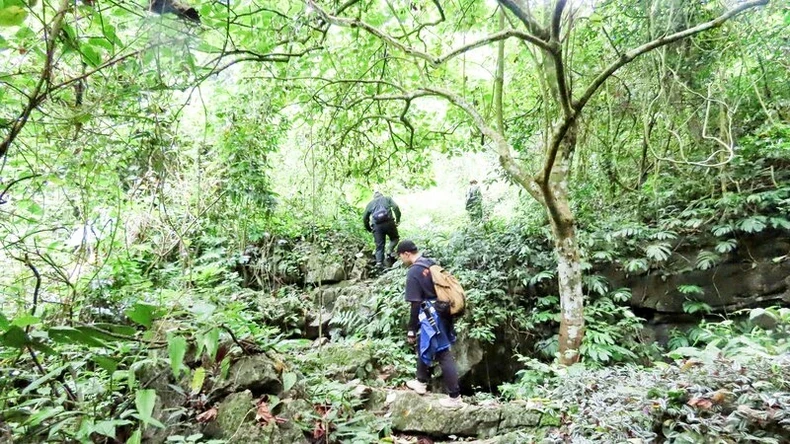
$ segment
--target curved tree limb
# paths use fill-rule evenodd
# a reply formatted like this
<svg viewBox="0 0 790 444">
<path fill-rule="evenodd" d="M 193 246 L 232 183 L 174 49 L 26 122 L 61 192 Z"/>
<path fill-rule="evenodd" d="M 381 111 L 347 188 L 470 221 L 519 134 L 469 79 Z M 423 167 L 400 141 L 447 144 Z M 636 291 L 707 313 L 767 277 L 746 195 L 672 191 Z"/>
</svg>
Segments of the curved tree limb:
<svg viewBox="0 0 790 444">
<path fill-rule="evenodd" d="M 530 32 L 543 41 L 548 41 L 549 37 L 548 31 L 537 23 L 537 22 L 527 9 L 516 1 L 512 0 L 498 0 L 498 3 L 512 12 L 527 28 Z"/>
<path fill-rule="evenodd" d="M 542 174 L 539 180 L 543 183 L 543 188 L 547 190 L 547 184 L 559 150 L 562 142 L 570 126 L 587 103 L 608 78 L 612 76 L 615 72 L 641 55 L 668 44 L 720 26 L 729 19 L 749 9 L 768 4 L 770 0 L 753 0 L 741 4 L 729 10 L 720 16 L 712 20 L 673 34 L 661 37 L 624 53 L 596 77 L 578 100 L 572 102 L 572 113 L 566 116 L 555 128 L 547 151 L 547 155 Z"/>
<path fill-rule="evenodd" d="M 611 64 L 593 80 L 578 100 L 574 101 L 573 107 L 577 112 L 581 110 L 592 97 L 601 85 L 613 74 L 618 70 L 636 58 L 646 53 L 658 48 L 674 42 L 720 26 L 728 20 L 749 9 L 768 4 L 770 0 L 754 0 L 739 4 L 718 17 L 712 20 L 700 24 L 691 28 L 658 38 L 641 46 L 632 49 L 622 54 L 616 61 Z"/>
<path fill-rule="evenodd" d="M 425 52 L 407 45 L 381 30 L 361 20 L 342 17 L 332 16 L 320 7 L 312 0 L 308 0 L 308 4 L 319 14 L 324 21 L 337 26 L 362 29 L 390 45 L 409 55 L 429 62 L 432 66 L 437 66 L 461 54 L 500 40 L 516 37 L 529 42 L 547 51 L 552 50 L 548 43 L 529 33 L 513 29 L 506 30 L 498 32 L 457 48 L 443 55 L 437 57 Z"/>
<path fill-rule="evenodd" d="M 12 125 L 10 130 L 0 144 L 0 157 L 5 156 L 9 148 L 27 122 L 32 112 L 39 104 L 46 94 L 45 90 L 45 86 L 49 84 L 51 80 L 56 44 L 59 35 L 62 27 L 65 14 L 70 5 L 70 0 L 61 0 L 56 13 L 52 21 L 51 29 L 46 37 L 46 53 L 44 65 L 39 79 L 33 91 L 29 96 L 28 102 L 22 112 Z"/>
</svg>

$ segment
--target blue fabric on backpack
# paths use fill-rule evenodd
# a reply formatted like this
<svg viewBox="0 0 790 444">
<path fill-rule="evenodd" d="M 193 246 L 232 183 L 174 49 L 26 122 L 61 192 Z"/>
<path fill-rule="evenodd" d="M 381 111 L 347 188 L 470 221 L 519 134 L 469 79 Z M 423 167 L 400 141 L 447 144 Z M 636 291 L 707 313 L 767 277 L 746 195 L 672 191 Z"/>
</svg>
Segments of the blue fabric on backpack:
<svg viewBox="0 0 790 444">
<path fill-rule="evenodd" d="M 456 336 L 451 333 L 448 322 L 440 317 L 430 301 L 425 301 L 419 315 L 420 324 L 419 345 L 419 356 L 423 363 L 430 365 L 436 354 L 450 348 L 451 344 L 455 342 Z"/>
</svg>

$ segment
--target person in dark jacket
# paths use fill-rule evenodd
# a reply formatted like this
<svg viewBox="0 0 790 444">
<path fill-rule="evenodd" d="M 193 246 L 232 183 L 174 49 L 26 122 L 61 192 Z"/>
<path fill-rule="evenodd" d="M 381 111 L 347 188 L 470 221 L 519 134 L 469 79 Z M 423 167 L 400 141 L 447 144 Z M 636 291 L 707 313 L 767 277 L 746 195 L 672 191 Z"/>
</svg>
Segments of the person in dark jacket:
<svg viewBox="0 0 790 444">
<path fill-rule="evenodd" d="M 399 239 L 397 227 L 401 220 L 401 212 L 399 207 L 389 196 L 385 196 L 378 191 L 375 191 L 372 201 L 368 203 L 363 214 L 363 222 L 366 230 L 373 233 L 375 245 L 375 257 L 377 267 L 383 268 L 384 262 L 384 252 L 386 237 L 391 241 L 388 250 L 388 255 L 394 259 L 394 251 Z"/>
<path fill-rule="evenodd" d="M 404 240 L 397 247 L 398 256 L 408 268 L 405 290 L 405 299 L 410 305 L 410 316 L 407 333 L 407 341 L 411 344 L 419 344 L 416 374 L 416 379 L 407 382 L 406 386 L 423 396 L 427 391 L 427 384 L 430 378 L 429 360 L 438 361 L 449 397 L 440 399 L 440 405 L 449 408 L 457 408 L 465 406 L 460 396 L 459 378 L 455 361 L 449 347 L 455 340 L 451 318 L 437 315 L 433 307 L 437 297 L 429 267 L 435 264 L 433 260 L 423 257 L 412 240 Z M 422 336 L 426 333 L 434 335 L 431 339 Z M 427 356 L 423 351 L 429 348 L 433 348 Z"/>
<path fill-rule="evenodd" d="M 466 200 L 465 204 L 466 210 L 471 220 L 475 222 L 481 221 L 483 217 L 482 194 L 476 179 L 472 179 L 469 183 L 470 185 L 466 195 Z"/>
</svg>

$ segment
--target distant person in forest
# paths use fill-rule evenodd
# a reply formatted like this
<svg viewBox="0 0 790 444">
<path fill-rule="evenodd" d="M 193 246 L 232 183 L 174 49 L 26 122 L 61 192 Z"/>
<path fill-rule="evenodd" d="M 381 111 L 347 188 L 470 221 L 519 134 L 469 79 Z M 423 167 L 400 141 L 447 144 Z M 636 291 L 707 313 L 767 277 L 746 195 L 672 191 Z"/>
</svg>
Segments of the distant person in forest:
<svg viewBox="0 0 790 444">
<path fill-rule="evenodd" d="M 442 375 L 449 397 L 440 399 L 440 405 L 449 408 L 459 408 L 466 405 L 460 397 L 459 379 L 456 364 L 450 349 L 456 339 L 453 327 L 453 321 L 449 313 L 444 315 L 434 306 L 437 301 L 437 296 L 430 268 L 436 262 L 422 256 L 412 240 L 404 240 L 397 247 L 398 256 L 408 268 L 405 289 L 405 300 L 410 303 L 410 316 L 407 331 L 407 341 L 413 345 L 417 345 L 417 360 L 416 379 L 407 382 L 406 386 L 420 395 L 427 393 L 431 362 L 438 362 L 442 371 Z"/>
<path fill-rule="evenodd" d="M 466 210 L 471 220 L 477 222 L 481 220 L 483 216 L 482 199 L 482 194 L 476 179 L 472 179 L 469 183 L 470 185 L 466 195 Z"/>
<path fill-rule="evenodd" d="M 401 212 L 397 204 L 388 196 L 384 196 L 380 191 L 375 191 L 372 199 L 367 205 L 363 215 L 363 222 L 366 230 L 373 233 L 375 245 L 375 253 L 376 265 L 379 269 L 384 267 L 384 251 L 386 238 L 389 238 L 390 242 L 387 252 L 387 256 L 391 257 L 394 263 L 394 251 L 399 239 L 397 227 L 401 220 Z"/>
</svg>

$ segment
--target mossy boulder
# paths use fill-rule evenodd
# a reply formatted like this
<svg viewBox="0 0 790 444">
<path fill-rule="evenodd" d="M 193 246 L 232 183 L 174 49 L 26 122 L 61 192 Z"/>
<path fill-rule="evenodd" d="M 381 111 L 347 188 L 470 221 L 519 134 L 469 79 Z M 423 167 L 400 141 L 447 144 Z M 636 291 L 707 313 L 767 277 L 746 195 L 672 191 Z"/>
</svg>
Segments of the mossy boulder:
<svg viewBox="0 0 790 444">
<path fill-rule="evenodd" d="M 255 393 L 278 394 L 282 389 L 282 384 L 280 378 L 280 370 L 283 365 L 275 359 L 263 354 L 247 356 L 242 357 L 231 366 L 226 380 L 220 382 L 215 386 L 214 390 L 223 393 L 234 393 L 249 390 Z"/>
<path fill-rule="evenodd" d="M 285 419 L 284 423 L 278 425 L 274 422 L 267 424 L 259 424 L 256 420 L 256 400 L 248 389 L 244 391 L 230 395 L 217 406 L 217 418 L 203 430 L 208 436 L 222 439 L 229 443 L 278 444 L 299 444 L 308 442 L 302 431 L 302 416 L 312 408 L 307 402 L 300 400 L 287 400 L 282 403 L 283 407 L 277 416 Z"/>
<path fill-rule="evenodd" d="M 544 416 L 551 417 L 542 410 L 525 404 L 509 403 L 493 403 L 485 405 L 470 405 L 460 408 L 445 408 L 440 403 L 441 396 L 433 395 L 422 396 L 410 391 L 396 391 L 389 394 L 392 399 L 388 409 L 391 416 L 393 430 L 409 433 L 415 433 L 438 437 L 451 435 L 483 438 L 490 438 L 513 432 L 525 433 L 540 436 L 547 425 L 543 423 Z"/>
</svg>

